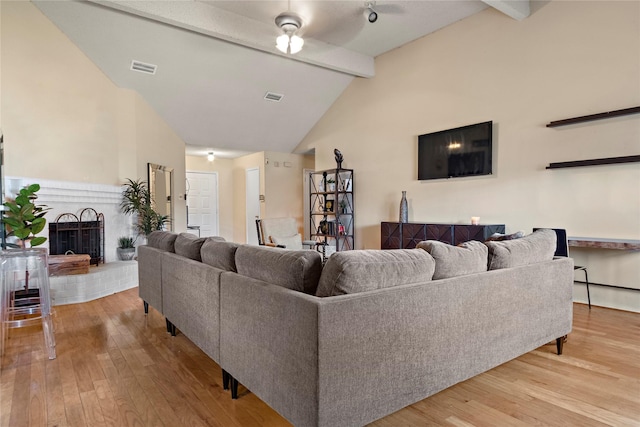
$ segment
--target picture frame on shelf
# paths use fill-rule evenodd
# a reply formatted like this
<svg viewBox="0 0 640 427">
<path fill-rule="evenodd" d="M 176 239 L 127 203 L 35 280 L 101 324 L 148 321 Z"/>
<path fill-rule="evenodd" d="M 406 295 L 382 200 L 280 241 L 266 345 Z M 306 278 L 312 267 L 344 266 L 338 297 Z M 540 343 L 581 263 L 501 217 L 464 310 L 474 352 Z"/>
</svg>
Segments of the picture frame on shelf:
<svg viewBox="0 0 640 427">
<path fill-rule="evenodd" d="M 333 212 L 334 210 L 334 200 L 330 199 L 329 199 L 325 201 L 325 211 L 329 212 Z"/>
</svg>

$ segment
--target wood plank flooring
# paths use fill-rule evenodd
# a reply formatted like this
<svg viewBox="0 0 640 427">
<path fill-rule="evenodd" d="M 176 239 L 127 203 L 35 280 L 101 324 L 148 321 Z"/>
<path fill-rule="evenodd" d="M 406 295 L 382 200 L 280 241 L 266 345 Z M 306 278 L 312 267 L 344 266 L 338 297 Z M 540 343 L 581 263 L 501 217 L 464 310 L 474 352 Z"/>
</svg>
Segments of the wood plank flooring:
<svg viewBox="0 0 640 427">
<path fill-rule="evenodd" d="M 239 400 L 233 401 L 222 388 L 220 368 L 183 335 L 172 337 L 166 333 L 164 318 L 152 308 L 146 317 L 136 288 L 91 302 L 56 307 L 55 322 L 58 358 L 52 361 L 47 359 L 40 327 L 12 330 L 1 365 L 0 384 L 0 426 L 288 426 L 287 422 L 254 395 L 241 387 Z M 640 314 L 626 312 L 574 304 L 574 329 L 561 356 L 556 356 L 554 342 L 388 416 L 372 424 L 379 427 L 406 426 L 640 426 Z"/>
</svg>

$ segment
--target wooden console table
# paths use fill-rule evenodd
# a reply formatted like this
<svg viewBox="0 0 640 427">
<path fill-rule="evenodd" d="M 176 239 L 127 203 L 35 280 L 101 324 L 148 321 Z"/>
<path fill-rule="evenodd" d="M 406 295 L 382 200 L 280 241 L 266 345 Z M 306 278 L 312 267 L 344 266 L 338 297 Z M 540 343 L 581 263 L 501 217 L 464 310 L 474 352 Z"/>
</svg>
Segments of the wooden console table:
<svg viewBox="0 0 640 427">
<path fill-rule="evenodd" d="M 484 241 L 494 233 L 505 233 L 505 224 L 477 225 L 455 224 L 382 222 L 381 225 L 381 249 L 410 249 L 415 248 L 418 243 L 425 240 L 436 240 L 453 245 L 457 245 L 464 242 L 472 240 Z"/>
<path fill-rule="evenodd" d="M 627 250 L 640 250 L 640 240 L 622 239 L 599 238 L 583 237 L 568 237 L 568 245 L 572 247 L 606 249 Z"/>
</svg>

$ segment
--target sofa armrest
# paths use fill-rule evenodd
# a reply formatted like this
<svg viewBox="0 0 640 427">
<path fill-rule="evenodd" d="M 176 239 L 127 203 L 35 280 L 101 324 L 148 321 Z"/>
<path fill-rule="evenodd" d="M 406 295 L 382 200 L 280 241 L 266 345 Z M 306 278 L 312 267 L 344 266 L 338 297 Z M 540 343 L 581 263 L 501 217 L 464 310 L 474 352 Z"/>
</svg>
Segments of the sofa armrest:
<svg viewBox="0 0 640 427">
<path fill-rule="evenodd" d="M 314 426 L 318 409 L 317 403 L 318 381 L 317 365 L 318 343 L 317 306 L 319 298 L 230 272 L 220 275 L 220 366 L 253 393 L 262 399 L 296 426 Z"/>
<path fill-rule="evenodd" d="M 163 253 L 163 267 L 162 275 L 163 291 L 163 311 L 167 319 L 216 362 L 220 361 L 219 350 L 219 283 L 222 270 L 200 262 L 171 253 Z"/>
<path fill-rule="evenodd" d="M 162 268 L 161 256 L 165 251 L 146 245 L 138 246 L 138 273 L 139 295 L 141 299 L 163 314 L 162 289 L 162 280 L 161 276 Z"/>
</svg>

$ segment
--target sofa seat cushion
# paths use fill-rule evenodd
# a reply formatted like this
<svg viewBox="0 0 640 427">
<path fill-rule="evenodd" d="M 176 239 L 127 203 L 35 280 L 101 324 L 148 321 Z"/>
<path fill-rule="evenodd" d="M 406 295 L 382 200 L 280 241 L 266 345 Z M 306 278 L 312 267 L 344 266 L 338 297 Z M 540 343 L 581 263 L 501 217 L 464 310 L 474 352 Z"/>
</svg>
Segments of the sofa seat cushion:
<svg viewBox="0 0 640 427">
<path fill-rule="evenodd" d="M 240 244 L 232 242 L 227 242 L 216 237 L 211 237 L 206 239 L 202 245 L 200 253 L 202 262 L 211 266 L 222 270 L 236 272 L 236 268 L 235 259 L 236 251 Z"/>
<path fill-rule="evenodd" d="M 435 260 L 435 271 L 433 277 L 434 280 L 447 278 L 471 274 L 487 271 L 488 261 L 488 249 L 486 245 L 478 241 L 471 241 L 465 242 L 457 246 L 453 246 L 439 241 L 430 240 L 421 242 L 417 246 L 417 248 L 423 249 L 430 253 Z"/>
<path fill-rule="evenodd" d="M 177 237 L 175 241 L 175 254 L 197 261 L 201 261 L 201 248 L 203 244 L 207 238 L 203 237 L 200 238 L 190 233 L 180 233 Z"/>
<path fill-rule="evenodd" d="M 401 249 L 399 250 L 359 250 L 336 252 L 329 258 L 322 272 L 316 295 L 320 297 L 324 297 L 363 292 L 406 284 L 426 282 L 432 279 L 435 268 L 435 262 L 432 256 L 424 250 L 414 249 Z"/>
<path fill-rule="evenodd" d="M 556 249 L 556 232 L 550 229 L 540 229 L 524 237 L 515 240 L 495 241 L 491 241 L 485 242 L 489 252 L 488 269 L 493 270 L 521 266 L 546 261 L 552 260 Z"/>
<path fill-rule="evenodd" d="M 174 233 L 166 231 L 154 231 L 148 235 L 147 240 L 147 244 L 152 247 L 158 249 L 169 252 L 175 252 L 175 242 L 178 235 Z"/>
<path fill-rule="evenodd" d="M 236 267 L 239 274 L 269 283 L 310 294 L 315 294 L 322 269 L 322 257 L 318 252 L 310 250 L 293 251 L 263 246 L 241 245 L 236 252 Z"/>
</svg>

